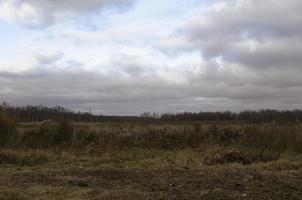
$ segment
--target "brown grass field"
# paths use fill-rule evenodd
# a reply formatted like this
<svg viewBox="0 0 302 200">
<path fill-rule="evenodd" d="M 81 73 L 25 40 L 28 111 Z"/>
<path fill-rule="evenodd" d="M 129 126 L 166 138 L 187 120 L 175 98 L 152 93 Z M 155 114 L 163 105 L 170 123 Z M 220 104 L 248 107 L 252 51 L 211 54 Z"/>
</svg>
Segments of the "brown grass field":
<svg viewBox="0 0 302 200">
<path fill-rule="evenodd" d="M 295 123 L 288 124 L 200 123 L 195 122 L 171 123 L 83 123 L 72 124 L 65 122 L 44 124 L 32 123 L 10 124 L 2 127 L 2 139 L 0 151 L 0 200 L 17 200 L 84 199 L 103 200 L 119 199 L 124 200 L 147 199 L 151 200 L 164 199 L 221 199 L 261 199 L 265 200 L 288 199 L 302 200 L 302 125 Z"/>
</svg>

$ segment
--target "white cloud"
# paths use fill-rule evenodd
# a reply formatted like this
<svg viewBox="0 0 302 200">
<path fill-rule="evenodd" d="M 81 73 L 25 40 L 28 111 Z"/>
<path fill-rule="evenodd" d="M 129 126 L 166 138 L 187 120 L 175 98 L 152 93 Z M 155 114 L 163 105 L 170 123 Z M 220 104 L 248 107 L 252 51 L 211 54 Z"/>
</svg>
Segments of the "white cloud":
<svg viewBox="0 0 302 200">
<path fill-rule="evenodd" d="M 24 26 L 32 27 L 37 28 L 46 27 L 51 25 L 65 18 L 74 19 L 77 17 L 82 16 L 86 14 L 91 14 L 101 10 L 106 7 L 112 7 L 120 9 L 127 7 L 133 3 L 133 0 L 72 0 L 38 0 L 40 1 L 32 0 L 0 0 L 0 15 L 6 19 L 20 24 Z"/>
<path fill-rule="evenodd" d="M 3 72 L 11 72 L 20 73 L 24 72 L 28 70 L 31 70 L 34 64 L 34 60 L 29 58 L 24 58 L 22 59 L 17 60 L 5 59 L 1 59 L 0 62 L 0 71 Z"/>
<path fill-rule="evenodd" d="M 46 25 L 52 23 L 52 18 L 46 14 L 45 16 L 41 17 L 42 14 L 41 11 L 36 8 L 31 4 L 28 2 L 24 2 L 20 1 L 20 2 L 16 1 L 12 1 L 8 0 L 9 1 L 2 1 L 1 3 L 0 12 L 1 16 L 5 18 L 10 21 L 13 21 L 26 26 L 33 26 L 33 27 L 42 25 Z"/>
</svg>

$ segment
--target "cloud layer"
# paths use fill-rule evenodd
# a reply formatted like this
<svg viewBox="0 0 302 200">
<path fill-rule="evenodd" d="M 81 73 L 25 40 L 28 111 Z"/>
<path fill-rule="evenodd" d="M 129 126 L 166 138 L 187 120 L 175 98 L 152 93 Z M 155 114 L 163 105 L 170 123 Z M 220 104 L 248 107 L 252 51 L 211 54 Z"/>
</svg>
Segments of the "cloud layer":
<svg viewBox="0 0 302 200">
<path fill-rule="evenodd" d="M 280 102 L 280 105 L 289 105 L 285 102 L 299 102 L 302 98 L 298 93 L 301 89 L 302 85 L 300 79 L 300 75 L 302 71 L 302 51 L 301 46 L 302 36 L 301 27 L 298 25 L 302 18 L 301 9 L 302 3 L 297 0 L 291 0 L 284 2 L 269 0 L 262 1 L 254 0 L 239 0 L 235 1 L 219 1 L 203 11 L 201 15 L 193 17 L 186 27 L 185 31 L 189 40 L 200 52 L 203 58 L 209 63 L 213 62 L 217 65 L 207 67 L 209 68 L 203 76 L 213 83 L 219 86 L 222 90 L 221 96 L 234 99 L 258 100 L 261 106 L 261 99 L 268 99 L 272 102 Z"/>
<path fill-rule="evenodd" d="M 67 21 L 83 14 L 92 16 L 91 20 L 96 21 L 103 19 L 99 11 L 110 13 L 108 6 L 119 8 L 130 5 L 135 1 L 124 1 L 120 0 L 58 1 L 43 0 L 39 1 L 2 0 L 0 9 L 3 16 L 28 27 L 44 27 L 54 24 L 59 26 L 48 31 L 40 30 L 32 42 L 32 46 L 19 47 L 18 59 L 0 59 L 0 98 L 17 105 L 32 104 L 41 104 L 52 106 L 59 104 L 72 109 L 86 111 L 91 107 L 98 113 L 111 114 L 138 114 L 145 111 L 169 112 L 209 110 L 233 110 L 269 108 L 282 109 L 302 109 L 302 65 L 302 29 L 300 25 L 302 18 L 302 3 L 298 0 L 279 1 L 271 0 L 252 0 L 210 1 L 178 0 L 160 1 L 136 0 L 136 5 L 126 12 L 107 15 L 106 23 L 97 24 L 97 30 L 85 29 L 72 25 L 66 25 Z M 22 63 L 19 72 L 15 67 Z M 180 8 L 172 2 L 182 4 Z"/>
</svg>

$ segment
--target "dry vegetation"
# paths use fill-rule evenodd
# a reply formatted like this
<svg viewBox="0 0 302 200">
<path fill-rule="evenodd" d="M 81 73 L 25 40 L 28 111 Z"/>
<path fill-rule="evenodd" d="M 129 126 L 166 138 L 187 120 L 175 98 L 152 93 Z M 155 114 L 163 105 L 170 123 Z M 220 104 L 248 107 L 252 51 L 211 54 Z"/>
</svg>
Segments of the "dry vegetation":
<svg viewBox="0 0 302 200">
<path fill-rule="evenodd" d="M 302 198 L 302 125 L 297 123 L 285 124 L 266 124 L 194 123 L 73 123 L 64 122 L 30 123 L 17 124 L 7 116 L 0 115 L 0 200 L 15 199 L 106 199 L 298 199 Z"/>
</svg>

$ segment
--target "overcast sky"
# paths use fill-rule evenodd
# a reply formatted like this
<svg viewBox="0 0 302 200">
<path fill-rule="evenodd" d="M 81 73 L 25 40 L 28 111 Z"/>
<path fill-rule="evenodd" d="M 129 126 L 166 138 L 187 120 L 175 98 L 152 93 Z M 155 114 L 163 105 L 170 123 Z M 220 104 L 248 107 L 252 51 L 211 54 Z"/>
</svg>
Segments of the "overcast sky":
<svg viewBox="0 0 302 200">
<path fill-rule="evenodd" d="M 282 109 L 302 109 L 302 0 L 296 0 L 158 0 L 5 0 L 0 0 L 0 101 L 6 101 L 13 105 L 40 105 L 51 106 L 60 105 L 73 110 L 88 111 L 90 107 L 94 113 L 121 115 L 134 115 L 145 112 L 219 111 L 230 110 L 234 111 L 265 108 Z"/>
</svg>

